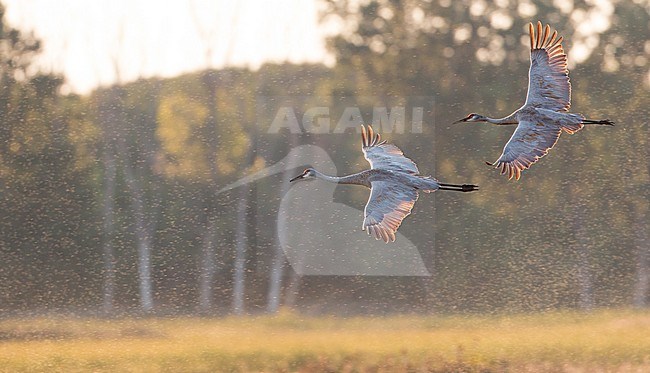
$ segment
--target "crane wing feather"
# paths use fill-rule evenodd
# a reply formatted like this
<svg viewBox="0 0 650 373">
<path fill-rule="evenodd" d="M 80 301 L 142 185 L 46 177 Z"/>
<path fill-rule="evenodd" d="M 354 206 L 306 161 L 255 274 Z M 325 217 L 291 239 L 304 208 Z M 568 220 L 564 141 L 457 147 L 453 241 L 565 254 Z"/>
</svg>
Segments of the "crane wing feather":
<svg viewBox="0 0 650 373">
<path fill-rule="evenodd" d="M 372 169 L 378 169 L 398 171 L 404 172 L 416 175 L 419 171 L 415 163 L 410 159 L 402 154 L 404 153 L 396 146 L 382 141 L 379 133 L 375 133 L 370 125 L 367 128 L 361 125 L 362 145 L 362 150 L 365 158 L 370 164 Z"/>
<path fill-rule="evenodd" d="M 386 242 L 395 241 L 395 233 L 400 226 L 404 218 L 409 215 L 418 197 L 418 193 L 416 189 L 404 185 L 389 181 L 371 181 L 371 193 L 368 201 L 365 207 L 364 213 L 363 230 L 367 230 L 368 234 L 374 236 L 377 240 L 381 239 Z"/>
<path fill-rule="evenodd" d="M 536 31 L 534 25 L 529 23 L 530 43 L 530 55 L 531 63 L 529 73 L 529 81 L 526 105 L 542 107 L 559 111 L 569 111 L 571 96 L 571 85 L 569 79 L 567 65 L 567 58 L 562 46 L 562 37 L 557 38 L 557 31 L 550 32 L 550 26 L 546 25 L 542 32 L 542 24 L 538 22 Z"/>
<path fill-rule="evenodd" d="M 519 121 L 518 126 L 508 142 L 505 146 L 503 152 L 497 161 L 490 165 L 501 169 L 501 174 L 507 174 L 510 179 L 514 177 L 518 180 L 523 170 L 527 169 L 540 158 L 546 155 L 551 148 L 555 145 L 558 140 L 562 130 L 560 126 L 527 120 Z"/>
</svg>

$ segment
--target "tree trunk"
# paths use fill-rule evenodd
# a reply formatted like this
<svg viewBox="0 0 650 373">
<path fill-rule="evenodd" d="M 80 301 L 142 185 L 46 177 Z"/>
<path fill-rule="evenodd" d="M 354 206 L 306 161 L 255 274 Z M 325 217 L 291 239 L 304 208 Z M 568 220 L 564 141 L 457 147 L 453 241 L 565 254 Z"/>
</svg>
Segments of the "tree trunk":
<svg viewBox="0 0 650 373">
<path fill-rule="evenodd" d="M 112 314 L 114 306 L 115 284 L 115 263 L 114 240 L 115 233 L 114 218 L 115 185 L 116 179 L 116 164 L 114 151 L 114 147 L 109 144 L 105 144 L 103 157 L 104 169 L 104 190 L 102 211 L 103 227 L 103 242 L 102 246 L 103 260 L 103 311 L 106 316 Z"/>
<path fill-rule="evenodd" d="M 280 300 L 282 289 L 282 280 L 284 275 L 285 263 L 285 254 L 280 242 L 287 242 L 287 239 L 283 239 L 282 235 L 287 233 L 276 228 L 276 237 L 274 251 L 269 278 L 269 284 L 267 296 L 267 304 L 266 311 L 269 313 L 276 313 L 280 306 Z M 289 183 L 285 181 L 291 177 L 291 173 L 297 165 L 298 160 L 293 159 L 289 159 L 285 169 L 282 175 L 282 182 L 279 194 L 280 199 L 284 198 L 290 187 Z M 295 135 L 290 135 L 289 142 L 287 149 L 290 151 L 297 146 L 298 142 Z M 278 213 L 278 219 L 282 218 Z"/>
<path fill-rule="evenodd" d="M 217 220 L 213 218 L 207 223 L 207 227 L 203 239 L 201 251 L 201 255 L 202 261 L 200 267 L 199 292 L 199 308 L 201 312 L 205 314 L 211 312 L 213 307 L 213 283 L 216 273 L 215 248 L 217 240 Z"/>
<path fill-rule="evenodd" d="M 245 282 L 246 258 L 248 242 L 247 231 L 247 216 L 249 192 L 248 186 L 242 186 L 240 192 L 236 214 L 237 218 L 235 240 L 235 256 L 233 280 L 233 290 L 232 313 L 239 315 L 245 313 Z"/>
<path fill-rule="evenodd" d="M 650 247 L 648 239 L 648 228 L 647 213 L 642 206 L 636 206 L 635 219 L 636 228 L 634 229 L 635 233 L 636 251 L 636 264 L 637 268 L 633 294 L 633 303 L 635 307 L 648 307 L 648 295 L 650 288 Z"/>
<path fill-rule="evenodd" d="M 146 313 L 152 311 L 154 306 L 152 291 L 152 279 L 151 256 L 153 233 L 153 223 L 147 219 L 145 208 L 144 194 L 142 188 L 133 171 L 133 167 L 127 158 L 123 165 L 123 171 L 131 202 L 133 212 L 135 228 L 135 234 L 138 258 L 137 263 L 139 282 L 140 304 L 142 311 Z M 125 155 L 128 154 L 124 143 L 120 140 L 120 153 Z"/>
<path fill-rule="evenodd" d="M 267 304 L 266 311 L 269 313 L 275 313 L 278 311 L 280 304 L 280 296 L 282 284 L 282 279 L 284 271 L 285 259 L 282 249 L 277 242 L 275 246 L 275 251 L 272 263 L 269 281 L 269 286 L 267 296 Z"/>
<path fill-rule="evenodd" d="M 590 243 L 589 245 L 588 233 L 585 226 L 585 208 L 580 202 L 579 198 L 574 197 L 574 205 L 572 208 L 572 216 L 574 235 L 575 240 L 573 249 L 577 256 L 577 277 L 579 289 L 579 301 L 578 305 L 581 310 L 592 310 L 595 304 L 593 289 L 593 276 L 591 266 L 591 260 L 589 251 Z"/>
<path fill-rule="evenodd" d="M 287 240 L 282 240 L 280 236 L 286 233 L 283 231 L 277 230 L 276 235 L 276 241 L 274 247 L 274 252 L 269 279 L 269 286 L 267 296 L 267 307 L 266 311 L 269 313 L 275 313 L 279 310 L 282 287 L 282 281 L 284 273 L 285 263 L 285 255 L 281 243 L 282 241 L 286 242 Z M 287 187 L 284 182 L 280 192 L 281 197 L 286 193 Z M 287 180 L 284 174 L 283 176 L 283 180 Z"/>
<path fill-rule="evenodd" d="M 237 217 L 235 239 L 235 257 L 233 281 L 233 301 L 232 310 L 234 314 L 243 314 L 245 311 L 245 284 L 246 260 L 249 243 L 248 231 L 249 225 L 249 206 L 251 195 L 251 191 L 248 185 L 240 187 L 240 194 L 237 206 Z M 254 164 L 256 151 L 257 138 L 257 134 L 253 129 L 251 132 L 251 143 L 246 155 L 244 162 L 244 171 L 246 172 Z"/>
<path fill-rule="evenodd" d="M 103 262 L 103 301 L 102 310 L 106 316 L 113 313 L 115 304 L 116 273 L 115 264 L 115 239 L 116 235 L 115 228 L 115 207 L 118 160 L 117 138 L 121 136 L 120 132 L 117 128 L 117 124 L 120 120 L 119 107 L 119 92 L 111 89 L 104 92 L 99 101 L 98 112 L 98 121 L 102 129 L 102 135 L 103 149 L 102 160 L 104 168 L 104 177 L 102 210 L 103 230 L 102 256 Z"/>
<path fill-rule="evenodd" d="M 218 136 L 217 125 L 217 84 L 218 78 L 215 72 L 211 71 L 207 71 L 203 74 L 202 81 L 206 91 L 206 103 L 208 110 L 208 116 L 205 123 L 206 127 L 205 137 L 208 139 L 208 153 L 206 156 L 209 167 L 211 180 L 209 189 L 208 205 L 206 215 L 206 226 L 202 244 L 201 254 L 201 258 L 199 262 L 199 307 L 202 312 L 207 313 L 213 308 L 213 287 L 214 277 L 217 272 L 215 257 L 217 225 L 218 218 L 216 205 L 218 179 L 219 175 L 217 165 L 217 140 Z"/>
</svg>

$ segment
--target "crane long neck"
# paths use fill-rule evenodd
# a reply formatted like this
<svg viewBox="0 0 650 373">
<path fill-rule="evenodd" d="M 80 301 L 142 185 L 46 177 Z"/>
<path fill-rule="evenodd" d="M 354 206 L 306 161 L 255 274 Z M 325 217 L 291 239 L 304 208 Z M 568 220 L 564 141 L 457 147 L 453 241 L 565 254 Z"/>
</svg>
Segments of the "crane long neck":
<svg viewBox="0 0 650 373">
<path fill-rule="evenodd" d="M 509 125 L 518 124 L 518 122 L 514 116 L 514 113 L 504 118 L 497 118 L 483 117 L 486 122 L 498 125 Z"/>
<path fill-rule="evenodd" d="M 366 185 L 365 179 L 363 173 L 363 172 L 355 174 L 340 177 L 327 175 L 320 172 L 314 169 L 316 178 L 326 181 L 339 184 L 349 184 Z"/>
</svg>

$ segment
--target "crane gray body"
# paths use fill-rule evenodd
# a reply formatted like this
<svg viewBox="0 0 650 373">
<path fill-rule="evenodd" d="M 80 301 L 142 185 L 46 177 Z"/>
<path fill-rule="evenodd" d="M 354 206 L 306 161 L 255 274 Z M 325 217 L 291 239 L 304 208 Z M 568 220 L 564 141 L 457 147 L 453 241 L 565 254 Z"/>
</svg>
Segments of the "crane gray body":
<svg viewBox="0 0 650 373">
<path fill-rule="evenodd" d="M 361 185 L 372 189 L 372 182 L 383 181 L 404 185 L 412 188 L 426 192 L 432 192 L 440 188 L 440 184 L 434 179 L 429 176 L 421 176 L 399 171 L 375 169 L 371 169 L 338 178 L 336 182 L 340 184 L 348 184 Z M 317 172 L 319 178 L 330 181 L 335 181 L 321 173 Z"/>
<path fill-rule="evenodd" d="M 382 141 L 379 133 L 374 133 L 370 125 L 367 129 L 362 125 L 362 152 L 371 165 L 371 169 L 341 177 L 326 175 L 310 167 L 289 181 L 319 179 L 333 183 L 362 185 L 370 189 L 371 193 L 364 210 L 364 218 L 362 229 L 375 236 L 376 239 L 381 239 L 387 242 L 395 241 L 395 234 L 405 217 L 409 215 L 418 197 L 419 190 L 428 193 L 438 190 L 449 190 L 467 192 L 478 190 L 478 186 L 469 184 L 449 184 L 441 183 L 429 176 L 419 175 L 419 171 L 415 163 L 410 159 L 404 156 L 401 150 L 395 146 Z"/>
<path fill-rule="evenodd" d="M 581 114 L 569 113 L 571 94 L 571 86 L 568 75 L 567 58 L 562 46 L 562 37 L 557 38 L 557 30 L 552 33 L 548 25 L 542 30 L 541 22 L 537 23 L 537 34 L 533 25 L 529 23 L 531 65 L 529 71 L 529 85 L 525 104 L 507 117 L 496 119 L 473 113 L 456 122 L 486 122 L 498 125 L 518 125 L 498 160 L 487 164 L 501 169 L 501 174 L 507 174 L 509 178 L 519 179 L 523 170 L 527 169 L 550 150 L 557 142 L 562 131 L 572 134 L 578 131 L 588 124 L 613 125 L 611 120 L 588 120 Z"/>
</svg>

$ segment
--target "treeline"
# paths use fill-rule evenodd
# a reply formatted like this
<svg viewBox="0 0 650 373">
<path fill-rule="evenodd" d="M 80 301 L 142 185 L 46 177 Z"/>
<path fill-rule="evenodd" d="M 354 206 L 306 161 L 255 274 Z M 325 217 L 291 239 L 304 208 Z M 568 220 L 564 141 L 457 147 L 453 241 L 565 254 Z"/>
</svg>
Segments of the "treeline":
<svg viewBox="0 0 650 373">
<path fill-rule="evenodd" d="M 650 95 L 648 28 L 650 17 L 647 5 L 623 2 L 607 7 L 578 3 L 573 10 L 518 0 L 500 6 L 477 1 L 404 1 L 326 2 L 325 22 L 335 16 L 351 32 L 330 39 L 337 66 L 266 65 L 256 72 L 240 69 L 208 70 L 171 79 L 149 79 L 99 89 L 87 96 L 60 95 L 61 77 L 32 72 L 31 62 L 40 49 L 39 42 L 1 22 L 0 40 L 0 309 L 4 313 L 58 311 L 111 315 L 136 312 L 164 314 L 214 314 L 274 312 L 283 306 L 315 313 L 451 312 L 628 306 L 647 307 L 650 294 L 650 251 L 647 219 L 649 174 L 647 142 Z M 335 125 L 354 123 L 356 112 L 369 123 L 379 108 L 405 108 L 406 132 L 385 135 L 418 162 L 420 170 L 450 182 L 479 183 L 482 191 L 469 195 L 440 194 L 422 197 L 400 231 L 416 244 L 431 277 L 301 276 L 286 261 L 277 222 L 281 199 L 288 191 L 288 180 L 312 160 L 295 158 L 289 169 L 222 193 L 221 188 L 278 162 L 299 145 L 312 144 L 326 150 L 340 174 L 365 169 L 356 130 L 334 131 Z M 508 114 L 524 102 L 528 65 L 525 24 L 538 19 L 552 23 L 567 40 L 568 49 L 580 42 L 593 49 L 585 61 L 572 68 L 573 111 L 616 121 L 616 128 L 587 128 L 573 136 L 563 135 L 555 149 L 517 182 L 508 181 L 482 162 L 496 160 L 512 129 L 476 124 L 450 124 L 472 111 L 495 116 Z M 333 200 L 363 210 L 367 191 L 343 186 L 334 192 Z M 305 126 L 318 119 L 330 122 L 330 131 L 310 133 Z M 417 115 L 411 108 L 421 108 L 422 133 L 412 134 Z M 596 15 L 601 13 L 612 25 L 603 32 Z M 600 33 L 584 35 L 584 23 Z M 310 234 L 307 227 L 296 223 L 294 229 Z M 336 223 L 322 222 L 336 235 Z"/>
</svg>

